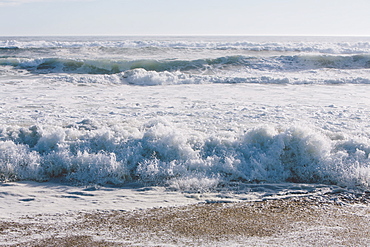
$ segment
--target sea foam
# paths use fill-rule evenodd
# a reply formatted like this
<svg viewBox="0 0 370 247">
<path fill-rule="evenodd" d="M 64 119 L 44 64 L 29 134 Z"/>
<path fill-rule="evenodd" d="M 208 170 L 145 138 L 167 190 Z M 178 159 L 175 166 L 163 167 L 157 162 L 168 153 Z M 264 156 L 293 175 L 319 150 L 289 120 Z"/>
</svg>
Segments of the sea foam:
<svg viewBox="0 0 370 247">
<path fill-rule="evenodd" d="M 279 42 L 269 41 L 275 37 L 229 37 L 221 38 L 208 36 L 210 37 L 149 37 L 87 37 L 84 39 L 83 37 L 59 38 L 51 37 L 40 40 L 29 38 L 11 38 L 0 40 L 0 49 L 32 49 L 65 48 L 93 48 L 97 47 L 116 48 L 146 48 L 151 47 L 185 49 L 210 49 L 233 50 L 233 49 L 255 51 L 301 52 L 318 53 L 347 54 L 361 54 L 370 52 L 370 43 L 368 39 L 364 38 L 351 39 L 351 38 L 340 37 L 326 38 L 325 42 L 315 40 L 315 39 L 291 37 L 292 40 L 296 39 L 296 41 L 288 41 Z M 225 41 L 225 39 L 230 39 L 230 41 Z"/>
<path fill-rule="evenodd" d="M 41 126 L 26 128 L 3 127 L 1 133 L 0 150 L 0 172 L 2 181 L 29 179 L 39 181 L 44 181 L 56 178 L 79 184 L 123 184 L 130 181 L 139 181 L 147 184 L 167 186 L 174 189 L 187 190 L 208 190 L 234 183 L 259 183 L 263 182 L 274 183 L 285 182 L 331 184 L 349 187 L 358 186 L 368 188 L 370 180 L 370 172 L 369 159 L 370 147 L 367 142 L 359 142 L 349 139 L 340 140 L 332 139 L 328 135 L 312 129 L 299 127 L 279 128 L 268 126 L 263 126 L 252 129 L 243 134 L 233 134 L 227 137 L 220 135 L 209 135 L 181 130 L 164 120 L 159 119 L 145 124 L 133 135 L 124 132 L 117 132 L 112 129 L 87 129 L 77 127 L 59 128 L 46 130 Z"/>
<path fill-rule="evenodd" d="M 150 59 L 130 60 L 108 59 L 81 59 L 59 58 L 39 58 L 35 59 L 25 58 L 0 58 L 0 65 L 9 68 L 5 71 L 9 76 L 26 71 L 33 75 L 45 76 L 56 81 L 78 83 L 125 84 L 145 86 L 162 85 L 199 84 L 225 83 L 229 84 L 240 83 L 287 84 L 370 84 L 370 59 L 368 55 L 339 56 L 329 55 L 295 55 L 293 56 L 272 56 L 266 57 L 230 56 L 204 59 L 188 60 L 168 59 L 164 60 Z"/>
</svg>

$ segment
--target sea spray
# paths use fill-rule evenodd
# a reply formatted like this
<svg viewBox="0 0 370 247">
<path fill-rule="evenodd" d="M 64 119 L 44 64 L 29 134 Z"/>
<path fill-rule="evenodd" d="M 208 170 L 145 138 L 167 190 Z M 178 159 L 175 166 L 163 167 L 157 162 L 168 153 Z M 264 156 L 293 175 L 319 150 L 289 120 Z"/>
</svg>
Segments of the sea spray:
<svg viewBox="0 0 370 247">
<path fill-rule="evenodd" d="M 153 119 L 139 128 L 140 135 L 128 135 L 123 138 L 112 129 L 82 129 L 77 127 L 57 128 L 46 131 L 44 127 L 30 127 L 28 132 L 23 128 L 3 128 L 1 134 L 0 173 L 3 181 L 28 179 L 42 181 L 58 178 L 78 184 L 121 184 L 136 180 L 147 184 L 158 185 L 187 190 L 207 190 L 232 183 L 254 183 L 258 182 L 279 183 L 284 182 L 332 184 L 349 187 L 360 186 L 367 187 L 369 183 L 369 152 L 370 148 L 367 143 L 359 143 L 353 140 L 333 140 L 322 132 L 308 128 L 298 127 L 290 127 L 286 128 L 269 126 L 263 126 L 248 130 L 245 134 L 233 134 L 226 139 L 220 135 L 205 135 L 177 128 L 171 122 Z"/>
</svg>

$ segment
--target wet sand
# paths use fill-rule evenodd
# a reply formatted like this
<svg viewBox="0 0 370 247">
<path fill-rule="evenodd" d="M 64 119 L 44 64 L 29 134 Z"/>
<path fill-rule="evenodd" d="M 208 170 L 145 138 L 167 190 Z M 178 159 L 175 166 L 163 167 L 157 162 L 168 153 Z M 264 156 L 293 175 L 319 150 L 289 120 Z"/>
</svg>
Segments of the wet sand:
<svg viewBox="0 0 370 247">
<path fill-rule="evenodd" d="M 55 214 L 51 215 L 43 214 L 26 216 L 0 221 L 0 245 L 5 246 L 370 246 L 370 206 L 368 198 L 353 200 L 320 200 L 316 198 L 298 197 L 286 199 L 236 203 L 206 203 L 175 207 L 169 207 L 124 211 L 113 210 L 101 211 L 78 211 L 71 213 Z"/>
</svg>

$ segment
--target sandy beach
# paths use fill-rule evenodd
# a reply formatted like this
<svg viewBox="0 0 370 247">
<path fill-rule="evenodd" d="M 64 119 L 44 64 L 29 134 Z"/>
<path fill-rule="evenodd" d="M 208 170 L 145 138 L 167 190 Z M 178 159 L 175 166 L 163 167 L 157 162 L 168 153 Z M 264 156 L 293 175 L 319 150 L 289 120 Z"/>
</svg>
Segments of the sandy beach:
<svg viewBox="0 0 370 247">
<path fill-rule="evenodd" d="M 161 207 L 138 210 L 98 210 L 78 211 L 54 214 L 38 214 L 28 215 L 0 221 L 0 240 L 1 246 L 370 246 L 370 217 L 369 194 L 366 193 L 356 198 L 347 198 L 336 195 L 337 199 L 332 200 L 329 195 L 325 198 L 305 197 L 294 197 L 286 199 L 236 203 L 202 203 L 173 207 Z"/>
</svg>

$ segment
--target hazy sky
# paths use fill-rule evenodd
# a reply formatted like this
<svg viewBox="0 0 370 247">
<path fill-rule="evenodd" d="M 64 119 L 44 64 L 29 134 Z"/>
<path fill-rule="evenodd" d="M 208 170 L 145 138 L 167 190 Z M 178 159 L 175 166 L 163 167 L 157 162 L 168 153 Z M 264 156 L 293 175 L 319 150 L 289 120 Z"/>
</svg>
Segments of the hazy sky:
<svg viewBox="0 0 370 247">
<path fill-rule="evenodd" d="M 0 36 L 21 35 L 143 35 L 147 34 L 180 35 L 202 34 L 257 35 L 370 35 L 370 0 L 0 0 Z"/>
</svg>

